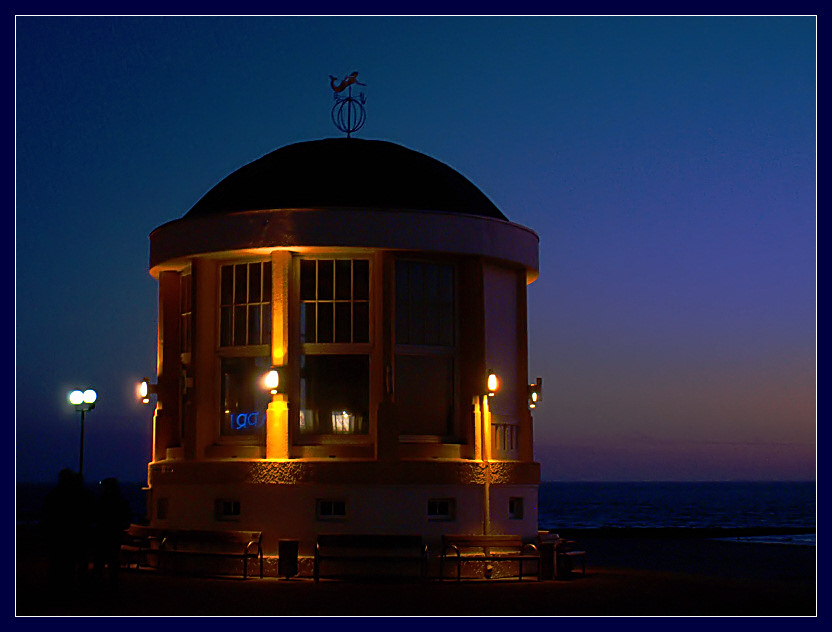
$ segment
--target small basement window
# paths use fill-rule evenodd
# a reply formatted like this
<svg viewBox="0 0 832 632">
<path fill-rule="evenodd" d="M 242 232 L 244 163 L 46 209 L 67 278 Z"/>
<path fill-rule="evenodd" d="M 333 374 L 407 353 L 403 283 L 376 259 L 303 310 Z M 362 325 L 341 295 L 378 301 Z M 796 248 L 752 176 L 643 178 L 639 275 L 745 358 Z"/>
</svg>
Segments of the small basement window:
<svg viewBox="0 0 832 632">
<path fill-rule="evenodd" d="M 238 520 L 241 513 L 240 500 L 216 499 L 214 509 L 215 520 L 222 521 L 231 521 Z"/>
<path fill-rule="evenodd" d="M 316 502 L 316 515 L 318 520 L 342 520 L 346 518 L 346 503 L 342 500 L 336 500 L 318 499 Z"/>
<path fill-rule="evenodd" d="M 427 509 L 428 520 L 439 521 L 450 521 L 454 520 L 455 514 L 455 499 L 429 499 Z"/>
<path fill-rule="evenodd" d="M 508 506 L 509 519 L 523 519 L 523 497 L 513 497 L 509 499 Z"/>
<path fill-rule="evenodd" d="M 169 505 L 169 501 L 167 497 L 157 498 L 156 507 L 156 518 L 160 520 L 165 520 L 168 516 Z"/>
</svg>

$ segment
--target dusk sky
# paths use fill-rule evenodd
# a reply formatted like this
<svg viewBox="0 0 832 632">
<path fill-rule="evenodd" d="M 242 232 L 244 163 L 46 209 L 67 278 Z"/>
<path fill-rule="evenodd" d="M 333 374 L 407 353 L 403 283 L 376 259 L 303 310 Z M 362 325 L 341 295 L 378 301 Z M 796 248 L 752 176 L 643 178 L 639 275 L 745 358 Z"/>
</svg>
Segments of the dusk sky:
<svg viewBox="0 0 832 632">
<path fill-rule="evenodd" d="M 18 481 L 54 481 L 61 467 L 78 467 L 79 421 L 66 396 L 75 387 L 94 387 L 100 400 L 86 421 L 86 477 L 144 481 L 151 448 L 151 409 L 137 404 L 133 388 L 142 375 L 155 376 L 158 285 L 148 272 L 149 232 L 185 214 L 208 190 L 233 171 L 283 145 L 341 135 L 332 124 L 329 78 L 359 71 L 367 99 L 367 121 L 356 137 L 392 141 L 450 165 L 478 186 L 511 221 L 533 228 L 540 238 L 540 278 L 529 287 L 529 377 L 544 380 L 544 402 L 535 412 L 535 452 L 544 480 L 811 480 L 816 470 L 816 21 L 811 17 L 402 17 L 100 18 L 20 17 L 16 18 L 16 464 Z"/>
</svg>

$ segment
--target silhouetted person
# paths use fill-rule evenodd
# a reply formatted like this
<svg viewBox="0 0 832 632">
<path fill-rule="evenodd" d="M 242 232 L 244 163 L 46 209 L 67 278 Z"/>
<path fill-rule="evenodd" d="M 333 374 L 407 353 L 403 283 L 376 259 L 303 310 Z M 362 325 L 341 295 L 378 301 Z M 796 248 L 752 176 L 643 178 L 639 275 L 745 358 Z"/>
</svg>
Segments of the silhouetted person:
<svg viewBox="0 0 832 632">
<path fill-rule="evenodd" d="M 121 493 L 117 478 L 106 478 L 101 483 L 100 493 L 97 500 L 95 514 L 94 548 L 95 556 L 94 565 L 96 578 L 104 581 L 107 586 L 114 589 L 117 585 L 120 562 L 120 552 L 124 531 L 130 526 L 132 515 L 131 510 L 128 502 Z"/>
<path fill-rule="evenodd" d="M 90 509 L 90 500 L 81 476 L 67 467 L 59 472 L 58 485 L 49 492 L 44 500 L 42 519 L 42 525 L 45 541 L 49 554 L 49 580 L 60 589 L 67 590 L 80 586 L 85 580 L 89 561 L 89 543 L 91 532 Z"/>
</svg>

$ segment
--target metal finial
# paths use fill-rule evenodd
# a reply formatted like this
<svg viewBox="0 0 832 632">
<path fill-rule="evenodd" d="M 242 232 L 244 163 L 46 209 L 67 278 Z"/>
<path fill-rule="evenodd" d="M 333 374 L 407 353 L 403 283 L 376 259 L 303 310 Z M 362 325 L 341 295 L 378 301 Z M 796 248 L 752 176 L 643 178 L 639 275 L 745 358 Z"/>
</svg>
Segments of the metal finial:
<svg viewBox="0 0 832 632">
<path fill-rule="evenodd" d="M 356 71 L 348 75 L 339 83 L 336 77 L 330 75 L 331 87 L 333 89 L 335 102 L 331 115 L 334 125 L 341 131 L 347 134 L 348 138 L 363 126 L 366 118 L 366 112 L 364 106 L 366 99 L 363 93 L 354 98 L 351 92 L 353 84 L 362 86 L 367 85 L 357 81 L 358 72 Z M 344 90 L 348 90 L 346 96 L 340 96 Z"/>
</svg>

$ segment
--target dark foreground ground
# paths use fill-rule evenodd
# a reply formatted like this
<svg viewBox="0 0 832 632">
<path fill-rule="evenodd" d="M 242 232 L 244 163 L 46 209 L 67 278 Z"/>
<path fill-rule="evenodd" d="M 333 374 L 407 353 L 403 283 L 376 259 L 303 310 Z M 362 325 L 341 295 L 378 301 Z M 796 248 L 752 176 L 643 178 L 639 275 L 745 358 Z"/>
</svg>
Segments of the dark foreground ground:
<svg viewBox="0 0 832 632">
<path fill-rule="evenodd" d="M 588 552 L 587 576 L 542 582 L 507 580 L 455 582 L 355 582 L 323 581 L 318 584 L 306 579 L 279 579 L 201 578 L 160 574 L 149 570 L 121 572 L 119 587 L 113 592 L 93 589 L 64 593 L 49 588 L 46 582 L 46 560 L 36 553 L 18 553 L 15 599 L 17 616 L 71 615 L 182 616 L 544 616 L 659 615 L 816 616 L 817 608 L 815 547 L 671 539 L 652 540 L 588 539 L 581 543 Z"/>
</svg>

